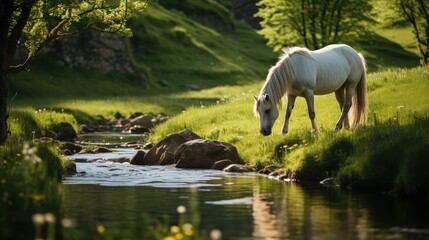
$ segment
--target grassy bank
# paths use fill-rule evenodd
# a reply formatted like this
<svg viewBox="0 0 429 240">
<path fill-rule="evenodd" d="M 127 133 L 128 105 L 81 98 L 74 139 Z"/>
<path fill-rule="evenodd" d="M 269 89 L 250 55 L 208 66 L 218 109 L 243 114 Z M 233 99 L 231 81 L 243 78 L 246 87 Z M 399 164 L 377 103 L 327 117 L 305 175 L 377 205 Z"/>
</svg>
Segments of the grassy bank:
<svg viewBox="0 0 429 240">
<path fill-rule="evenodd" d="M 61 207 L 61 191 L 59 183 L 63 175 L 65 166 L 70 163 L 60 155 L 57 145 L 35 139 L 43 132 L 53 128 L 61 122 L 68 122 L 77 127 L 74 117 L 68 114 L 43 111 L 37 111 L 31 108 L 13 108 L 10 112 L 9 126 L 12 133 L 4 146 L 0 146 L 0 195 L 2 199 L 0 206 L 1 217 L 0 215 L 0 239 L 26 239 L 47 236 L 58 236 L 61 219 L 60 211 Z M 36 232 L 49 225 L 49 232 Z M 34 223 L 34 216 L 41 217 L 42 222 Z M 34 227 L 40 224 L 38 228 Z"/>
<path fill-rule="evenodd" d="M 188 128 L 206 138 L 230 142 L 236 146 L 243 161 L 257 168 L 272 164 L 282 164 L 287 171 L 299 173 L 302 179 L 314 180 L 334 176 L 344 185 L 352 183 L 369 183 L 378 188 L 396 188 L 409 192 L 428 187 L 422 180 L 429 176 L 425 171 L 415 171 L 424 167 L 428 152 L 429 128 L 429 98 L 426 93 L 429 89 L 429 66 L 407 70 L 403 69 L 380 72 L 370 74 L 368 82 L 369 98 L 369 117 L 367 125 L 356 130 L 344 131 L 334 135 L 331 130 L 340 113 L 334 95 L 317 96 L 315 100 L 316 118 L 320 131 L 317 136 L 310 135 L 310 124 L 304 99 L 298 99 L 292 114 L 289 134 L 283 137 L 279 134 L 283 120 L 284 108 L 274 127 L 273 135 L 264 138 L 259 132 L 259 120 L 252 115 L 253 102 L 251 94 L 256 94 L 263 83 L 254 84 L 230 91 L 230 88 L 220 87 L 213 89 L 204 95 L 225 95 L 225 101 L 213 106 L 195 106 L 155 129 L 151 139 L 155 142 L 168 134 Z"/>
</svg>

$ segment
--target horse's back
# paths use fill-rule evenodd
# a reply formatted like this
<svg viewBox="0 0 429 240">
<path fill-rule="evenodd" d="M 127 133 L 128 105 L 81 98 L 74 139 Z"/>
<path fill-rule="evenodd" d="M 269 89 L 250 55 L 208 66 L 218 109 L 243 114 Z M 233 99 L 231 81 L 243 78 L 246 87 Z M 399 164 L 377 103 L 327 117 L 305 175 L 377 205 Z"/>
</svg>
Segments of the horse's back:
<svg viewBox="0 0 429 240">
<path fill-rule="evenodd" d="M 317 73 L 316 86 L 314 90 L 314 94 L 327 94 L 335 91 L 343 85 L 347 80 L 358 81 L 362 73 L 359 69 L 359 64 L 360 58 L 357 52 L 349 46 L 344 44 L 335 44 L 333 45 L 329 45 L 321 49 L 315 51 L 311 51 L 313 57 L 317 63 Z"/>
</svg>

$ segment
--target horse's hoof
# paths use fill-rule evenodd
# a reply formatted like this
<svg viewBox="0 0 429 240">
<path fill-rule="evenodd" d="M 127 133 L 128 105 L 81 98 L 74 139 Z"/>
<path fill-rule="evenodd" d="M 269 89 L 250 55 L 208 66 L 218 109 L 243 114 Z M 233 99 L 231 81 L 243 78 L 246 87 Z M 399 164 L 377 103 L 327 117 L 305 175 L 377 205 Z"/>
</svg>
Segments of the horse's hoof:
<svg viewBox="0 0 429 240">
<path fill-rule="evenodd" d="M 283 131 L 282 129 L 281 135 L 283 136 L 287 134 L 289 132 L 287 131 Z"/>
<path fill-rule="evenodd" d="M 332 130 L 335 132 L 339 132 L 337 131 L 341 130 L 341 127 L 336 127 Z"/>
</svg>

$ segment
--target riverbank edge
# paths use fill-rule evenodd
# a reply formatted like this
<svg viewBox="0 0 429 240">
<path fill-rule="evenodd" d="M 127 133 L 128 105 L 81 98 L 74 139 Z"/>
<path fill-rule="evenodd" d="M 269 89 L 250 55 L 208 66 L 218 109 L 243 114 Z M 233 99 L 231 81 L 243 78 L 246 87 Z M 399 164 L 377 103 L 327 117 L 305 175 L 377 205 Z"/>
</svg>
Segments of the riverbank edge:
<svg viewBox="0 0 429 240">
<path fill-rule="evenodd" d="M 391 121 L 379 123 L 375 126 L 367 126 L 351 131 L 345 131 L 341 133 L 323 132 L 316 137 L 311 135 L 298 139 L 292 136 L 289 143 L 275 147 L 274 160 L 274 165 L 278 166 L 275 171 L 265 172 L 281 180 L 291 181 L 301 183 L 319 183 L 326 179 L 331 179 L 335 182 L 330 185 L 355 191 L 386 193 L 393 196 L 416 197 L 428 197 L 428 187 L 424 182 L 425 173 L 418 169 L 427 169 L 424 159 L 428 159 L 428 148 L 425 134 L 428 130 L 429 116 L 415 115 L 411 124 L 401 125 L 397 122 Z M 58 113 L 45 110 L 37 111 L 31 108 L 11 110 L 11 127 L 16 133 L 8 140 L 16 145 L 23 145 L 27 142 L 53 149 L 48 153 L 56 156 L 57 161 L 45 162 L 54 166 L 47 166 L 57 173 L 53 177 L 59 180 L 65 174 L 67 167 L 72 165 L 60 151 L 60 145 L 47 141 L 41 141 L 36 138 L 43 132 L 49 131 L 63 121 L 68 122 L 74 129 L 78 129 L 79 124 L 71 113 Z M 273 161 L 262 161 L 255 165 L 250 164 L 246 159 L 241 159 L 242 163 L 247 164 L 258 172 L 262 172 L 273 163 Z M 8 154 L 12 157 L 9 161 L 21 161 L 20 149 L 15 146 L 15 152 Z M 25 130 L 14 125 L 26 126 Z M 369 143 L 362 146 L 362 142 Z"/>
<path fill-rule="evenodd" d="M 277 147 L 277 159 L 285 161 L 275 164 L 279 167 L 264 176 L 277 179 L 281 182 L 291 182 L 301 184 L 320 184 L 321 180 L 326 180 L 322 185 L 360 192 L 382 193 L 392 196 L 420 199 L 428 199 L 428 187 L 425 183 L 428 157 L 429 115 L 420 116 L 414 116 L 414 121 L 406 125 L 401 125 L 392 121 L 380 123 L 376 126 L 370 126 L 351 131 L 345 131 L 338 134 L 322 133 L 315 137 L 310 135 L 304 139 L 299 139 L 300 144 L 291 142 L 289 146 L 282 145 Z M 8 199 L 1 204 L 3 229 L 26 226 L 35 231 L 32 216 L 36 213 L 53 213 L 59 223 L 61 219 L 61 193 L 60 186 L 61 180 L 66 172 L 66 168 L 71 162 L 62 155 L 58 144 L 45 139 L 37 139 L 38 134 L 48 130 L 63 122 L 68 122 L 74 129 L 78 129 L 78 124 L 72 114 L 47 111 L 37 111 L 31 108 L 12 109 L 10 125 L 13 134 L 8 140 L 5 146 L 0 146 L 0 155 L 3 161 L 1 167 L 0 192 L 3 197 L 6 193 Z M 257 171 L 261 172 L 270 165 L 268 161 L 263 161 L 256 166 L 251 166 Z M 367 141 L 366 147 L 356 143 Z M 10 210 L 10 205 L 14 205 L 14 211 Z M 241 159 L 243 163 L 248 164 L 245 159 Z M 302 163 L 298 167 L 297 162 Z M 320 142 L 325 143 L 321 146 Z"/>
</svg>

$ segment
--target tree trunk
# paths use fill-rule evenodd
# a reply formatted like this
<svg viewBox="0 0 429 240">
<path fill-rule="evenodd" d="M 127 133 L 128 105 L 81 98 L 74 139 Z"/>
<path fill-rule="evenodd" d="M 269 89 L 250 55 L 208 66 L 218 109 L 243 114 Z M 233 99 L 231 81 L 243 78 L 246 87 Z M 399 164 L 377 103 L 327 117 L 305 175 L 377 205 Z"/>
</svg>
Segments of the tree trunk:
<svg viewBox="0 0 429 240">
<path fill-rule="evenodd" d="M 28 19 L 32 8 L 36 0 L 28 0 L 18 5 L 14 6 L 14 0 L 1 0 L 0 3 L 0 145 L 4 144 L 9 133 L 7 122 L 8 116 L 8 105 L 7 107 L 9 92 L 9 72 L 10 64 L 15 54 L 18 43 Z M 12 28 L 11 26 L 13 13 L 19 12 L 19 15 Z"/>
<path fill-rule="evenodd" d="M 8 135 L 8 130 L 7 121 L 8 117 L 7 106 L 7 101 L 9 92 L 8 85 L 8 73 L 7 73 L 9 65 L 8 48 L 8 37 L 9 29 L 11 18 L 13 11 L 13 1 L 4 1 L 2 0 L 0 6 L 0 145 L 3 145 Z"/>
<path fill-rule="evenodd" d="M 8 100 L 7 102 L 9 92 L 8 88 L 7 67 L 2 66 L 1 68 L 0 79 L 0 145 L 3 145 L 8 135 L 8 128 L 7 121 L 8 117 L 7 104 Z"/>
</svg>

